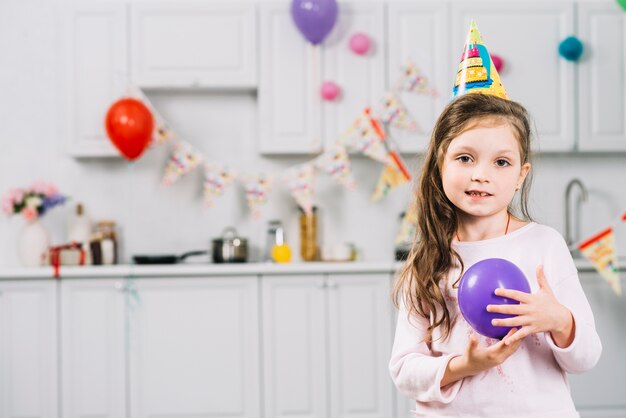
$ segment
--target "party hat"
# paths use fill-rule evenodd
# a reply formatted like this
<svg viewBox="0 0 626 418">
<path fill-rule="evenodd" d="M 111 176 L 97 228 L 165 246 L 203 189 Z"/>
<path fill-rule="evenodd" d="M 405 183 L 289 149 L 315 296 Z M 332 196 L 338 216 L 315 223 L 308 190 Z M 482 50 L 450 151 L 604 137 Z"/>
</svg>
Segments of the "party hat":
<svg viewBox="0 0 626 418">
<path fill-rule="evenodd" d="M 500 80 L 500 77 L 478 30 L 474 21 L 472 19 L 470 26 L 462 56 L 460 61 L 455 83 L 452 94 L 452 98 L 469 93 L 478 93 L 494 95 L 501 98 L 508 99 L 508 96 Z"/>
</svg>

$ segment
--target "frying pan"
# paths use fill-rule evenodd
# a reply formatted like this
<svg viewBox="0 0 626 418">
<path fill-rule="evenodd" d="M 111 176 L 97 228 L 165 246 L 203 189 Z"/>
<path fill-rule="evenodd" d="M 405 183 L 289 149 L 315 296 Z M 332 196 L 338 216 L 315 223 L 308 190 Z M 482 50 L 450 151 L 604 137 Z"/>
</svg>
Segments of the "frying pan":
<svg viewBox="0 0 626 418">
<path fill-rule="evenodd" d="M 173 264 L 181 262 L 186 258 L 190 256 L 201 255 L 207 255 L 209 251 L 203 250 L 199 251 L 192 251 L 184 253 L 180 255 L 167 254 L 165 255 L 134 255 L 133 260 L 135 264 Z"/>
</svg>

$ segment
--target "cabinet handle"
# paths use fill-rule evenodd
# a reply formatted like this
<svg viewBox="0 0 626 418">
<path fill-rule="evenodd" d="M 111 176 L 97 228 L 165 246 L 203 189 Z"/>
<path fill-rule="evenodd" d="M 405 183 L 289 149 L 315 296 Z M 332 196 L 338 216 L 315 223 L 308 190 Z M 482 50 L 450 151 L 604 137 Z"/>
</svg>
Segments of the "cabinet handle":
<svg viewBox="0 0 626 418">
<path fill-rule="evenodd" d="M 114 288 L 117 290 L 124 292 L 127 290 L 125 285 L 120 281 L 116 281 L 114 284 Z"/>
<path fill-rule="evenodd" d="M 328 283 L 328 287 L 334 289 L 338 288 L 338 283 L 334 280 L 329 280 Z"/>
</svg>

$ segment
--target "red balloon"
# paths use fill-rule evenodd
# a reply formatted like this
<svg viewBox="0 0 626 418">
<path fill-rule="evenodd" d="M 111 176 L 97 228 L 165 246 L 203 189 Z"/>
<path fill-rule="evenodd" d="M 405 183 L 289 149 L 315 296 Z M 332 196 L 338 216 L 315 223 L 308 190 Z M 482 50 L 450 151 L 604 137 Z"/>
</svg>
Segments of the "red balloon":
<svg viewBox="0 0 626 418">
<path fill-rule="evenodd" d="M 139 157 L 144 151 L 149 144 L 153 133 L 154 125 L 153 117 L 150 111 L 141 101 L 131 98 L 124 98 L 115 102 L 109 109 L 106 115 L 105 123 L 107 135 L 113 144 L 125 158 L 132 161 Z"/>
</svg>

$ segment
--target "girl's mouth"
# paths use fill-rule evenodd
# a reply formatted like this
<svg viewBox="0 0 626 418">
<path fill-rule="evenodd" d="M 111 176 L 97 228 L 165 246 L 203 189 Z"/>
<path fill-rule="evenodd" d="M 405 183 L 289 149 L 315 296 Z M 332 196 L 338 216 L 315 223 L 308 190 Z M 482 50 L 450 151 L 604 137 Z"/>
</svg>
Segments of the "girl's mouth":
<svg viewBox="0 0 626 418">
<path fill-rule="evenodd" d="M 487 197 L 492 195 L 486 192 L 476 191 L 468 191 L 464 193 L 471 197 Z"/>
</svg>

